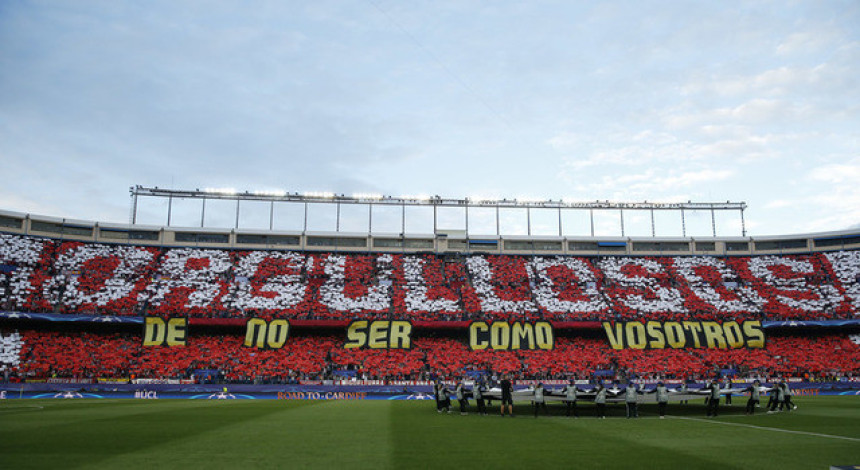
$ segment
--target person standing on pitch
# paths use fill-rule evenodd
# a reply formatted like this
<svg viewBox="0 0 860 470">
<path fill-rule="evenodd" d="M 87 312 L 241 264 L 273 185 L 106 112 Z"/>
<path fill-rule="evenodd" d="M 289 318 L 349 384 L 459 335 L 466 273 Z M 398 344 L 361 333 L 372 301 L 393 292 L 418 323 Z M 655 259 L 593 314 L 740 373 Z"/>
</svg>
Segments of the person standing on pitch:
<svg viewBox="0 0 860 470">
<path fill-rule="evenodd" d="M 625 399 L 627 411 L 627 418 L 638 418 L 638 409 L 637 405 L 638 393 L 637 385 L 631 380 L 628 380 L 627 386 L 625 390 Z"/>
<path fill-rule="evenodd" d="M 760 401 L 760 381 L 756 379 L 751 386 L 744 391 L 750 391 L 750 397 L 747 402 L 746 407 L 745 414 L 749 415 L 753 415 L 755 411 L 755 408 L 759 405 Z"/>
<path fill-rule="evenodd" d="M 770 408 L 769 413 L 773 413 L 777 410 L 777 406 L 779 407 L 779 411 L 782 411 L 785 405 L 785 389 L 783 386 L 784 382 L 782 380 L 774 385 L 775 392 L 776 392 L 774 401 Z"/>
<path fill-rule="evenodd" d="M 536 419 L 538 415 L 538 409 L 542 407 L 545 413 L 547 411 L 546 406 L 544 394 L 544 389 L 543 384 L 539 382 L 536 387 L 534 391 L 534 415 Z"/>
<path fill-rule="evenodd" d="M 712 383 L 707 388 L 709 391 L 707 406 L 707 417 L 716 417 L 718 413 L 720 394 L 720 387 L 719 383 L 717 379 L 713 379 Z"/>
<path fill-rule="evenodd" d="M 730 389 L 732 384 L 732 383 L 729 377 L 728 376 L 723 379 L 724 385 L 723 389 Z M 725 404 L 729 406 L 732 406 L 732 395 L 729 391 L 725 395 Z"/>
<path fill-rule="evenodd" d="M 460 415 L 466 415 L 466 406 L 468 405 L 468 401 L 465 395 L 465 389 L 462 380 L 457 383 L 456 390 L 456 396 L 459 404 L 460 410 Z"/>
<path fill-rule="evenodd" d="M 658 408 L 660 419 L 665 419 L 665 413 L 667 405 L 669 398 L 669 393 L 666 387 L 663 382 L 658 382 L 656 389 L 656 400 L 658 404 Z"/>
<path fill-rule="evenodd" d="M 784 402 L 787 412 L 797 408 L 797 407 L 792 401 L 792 393 L 790 387 L 784 378 L 780 385 L 783 390 L 784 396 Z"/>
<path fill-rule="evenodd" d="M 602 384 L 598 383 L 597 388 L 597 393 L 595 397 L 595 402 L 597 413 L 597 418 L 605 419 L 605 412 L 607 392 L 606 391 Z"/>
<path fill-rule="evenodd" d="M 682 382 L 680 387 L 679 388 L 679 392 L 683 394 L 687 394 L 688 390 L 686 382 L 686 377 Z M 685 406 L 688 402 L 687 398 L 680 401 L 681 404 L 685 404 Z"/>
<path fill-rule="evenodd" d="M 436 392 L 437 394 L 437 399 L 439 403 L 439 407 L 437 411 L 441 413 L 443 409 L 450 414 L 450 399 L 448 395 L 449 391 L 446 386 L 439 381 L 437 384 Z"/>
<path fill-rule="evenodd" d="M 512 384 L 507 374 L 505 374 L 502 379 L 500 384 L 501 390 L 501 416 L 504 416 L 505 405 L 509 406 L 508 407 L 509 413 L 512 418 L 513 416 L 513 403 L 512 392 L 513 394 Z"/>
<path fill-rule="evenodd" d="M 478 411 L 479 415 L 486 415 L 486 409 L 483 397 L 483 386 L 482 379 L 479 378 L 475 381 L 472 392 L 474 398 L 475 398 Z"/>
<path fill-rule="evenodd" d="M 441 413 L 442 409 L 441 390 L 441 382 L 437 379 L 434 384 L 434 396 L 436 403 L 437 413 Z"/>
<path fill-rule="evenodd" d="M 575 385 L 575 380 L 571 379 L 569 384 L 564 388 L 566 409 L 566 417 L 571 417 L 571 410 L 575 418 L 578 418 L 577 405 L 577 388 Z"/>
<path fill-rule="evenodd" d="M 769 399 L 767 404 L 765 408 L 768 410 L 768 413 L 772 413 L 775 409 L 777 405 L 779 387 L 778 383 L 774 383 L 769 393 Z"/>
</svg>

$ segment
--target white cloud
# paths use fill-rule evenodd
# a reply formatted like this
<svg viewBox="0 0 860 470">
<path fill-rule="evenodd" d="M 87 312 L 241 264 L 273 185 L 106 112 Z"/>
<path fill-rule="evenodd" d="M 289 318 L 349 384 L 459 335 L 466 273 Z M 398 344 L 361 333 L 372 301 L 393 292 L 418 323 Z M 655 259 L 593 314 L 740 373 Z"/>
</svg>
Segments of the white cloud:
<svg viewBox="0 0 860 470">
<path fill-rule="evenodd" d="M 801 31 L 790 34 L 785 40 L 778 45 L 776 49 L 776 53 L 783 56 L 789 56 L 804 53 L 810 53 L 822 51 L 838 43 L 840 39 L 838 33 L 830 29 L 821 28 L 814 31 Z"/>
<path fill-rule="evenodd" d="M 580 193 L 602 195 L 620 195 L 619 200 L 672 200 L 676 201 L 691 199 L 690 193 L 686 195 L 674 193 L 680 190 L 687 190 L 723 181 L 735 174 L 731 169 L 707 169 L 681 172 L 650 169 L 641 173 L 619 174 L 612 174 L 604 176 L 597 181 L 577 184 L 576 188 Z"/>
<path fill-rule="evenodd" d="M 831 184 L 835 184 L 850 183 L 850 187 L 856 187 L 860 181 L 860 159 L 856 159 L 850 162 L 844 163 L 830 164 L 818 167 L 813 169 L 810 175 L 812 179 Z"/>
</svg>

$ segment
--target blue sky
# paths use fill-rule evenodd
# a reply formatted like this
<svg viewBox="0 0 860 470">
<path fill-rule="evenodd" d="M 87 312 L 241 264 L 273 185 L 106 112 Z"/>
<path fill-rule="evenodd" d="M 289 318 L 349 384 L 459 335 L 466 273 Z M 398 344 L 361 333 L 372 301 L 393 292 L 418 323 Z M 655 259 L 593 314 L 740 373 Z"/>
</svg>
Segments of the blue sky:
<svg viewBox="0 0 860 470">
<path fill-rule="evenodd" d="M 834 230 L 860 226 L 860 5 L 855 1 L 594 2 L 552 1 L 504 2 L 366 0 L 297 2 L 220 2 L 8 1 L 0 3 L 0 172 L 0 209 L 121 223 L 129 220 L 128 186 L 336 192 L 544 199 L 639 201 L 747 201 L 746 226 L 752 236 Z M 644 215 L 627 220 L 628 234 L 650 233 L 650 220 Z M 231 224 L 229 207 L 211 205 L 209 222 Z M 536 232 L 554 233 L 553 214 L 535 215 Z M 142 221 L 164 224 L 160 206 L 142 207 Z M 689 220 L 691 234 L 710 232 L 710 215 Z M 612 214 L 598 217 L 598 233 L 611 234 L 618 222 Z M 179 224 L 194 225 L 196 208 L 177 205 Z M 718 220 L 719 234 L 738 235 L 738 218 Z M 659 220 L 657 235 L 679 235 L 677 220 Z M 380 212 L 376 227 L 397 229 L 397 214 Z M 248 225 L 268 215 L 264 207 L 247 208 Z M 327 229 L 332 219 L 324 207 L 312 228 Z M 565 222 L 565 233 L 582 233 L 583 222 L 575 218 Z M 349 212 L 347 228 L 361 229 L 362 214 Z M 504 221 L 512 231 L 523 230 L 516 213 Z M 279 221 L 293 220 L 297 215 L 279 208 Z M 486 215 L 475 214 L 475 224 L 489 223 Z"/>
</svg>

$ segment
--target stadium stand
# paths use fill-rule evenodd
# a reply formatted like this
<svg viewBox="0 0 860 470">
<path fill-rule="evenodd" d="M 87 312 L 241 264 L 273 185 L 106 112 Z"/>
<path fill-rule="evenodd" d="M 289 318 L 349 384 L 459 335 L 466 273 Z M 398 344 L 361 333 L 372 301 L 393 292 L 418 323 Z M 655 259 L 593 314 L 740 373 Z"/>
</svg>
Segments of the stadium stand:
<svg viewBox="0 0 860 470">
<path fill-rule="evenodd" d="M 405 319 L 438 327 L 473 320 L 578 322 L 624 320 L 754 320 L 773 321 L 857 319 L 860 302 L 860 252 L 846 250 L 806 254 L 718 256 L 536 256 L 468 254 L 340 253 L 142 246 L 48 239 L 0 233 L 0 309 L 7 312 L 102 316 L 184 315 L 192 319 L 226 319 L 239 322 L 246 318 L 305 320 Z M 559 334 L 552 350 L 473 351 L 451 331 L 424 330 L 407 350 L 344 349 L 344 337 L 310 331 L 291 337 L 281 350 L 261 350 L 243 347 L 243 336 L 193 334 L 184 348 L 142 347 L 140 334 L 42 331 L 29 325 L 19 333 L 5 330 L 0 338 L 0 370 L 16 379 L 119 377 L 190 378 L 199 370 L 217 370 L 221 380 L 241 383 L 331 379 L 343 377 L 371 380 L 415 380 L 478 373 L 510 373 L 521 379 L 591 378 L 597 374 L 703 378 L 728 370 L 763 376 L 843 376 L 860 374 L 860 346 L 844 333 L 768 335 L 765 349 L 613 350 L 604 338 L 568 333 Z"/>
</svg>

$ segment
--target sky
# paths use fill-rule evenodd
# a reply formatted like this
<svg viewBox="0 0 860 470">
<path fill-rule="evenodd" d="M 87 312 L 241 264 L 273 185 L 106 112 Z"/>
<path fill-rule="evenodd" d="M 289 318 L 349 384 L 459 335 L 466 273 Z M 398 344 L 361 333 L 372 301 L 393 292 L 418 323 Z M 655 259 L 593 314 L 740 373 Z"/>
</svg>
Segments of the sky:
<svg viewBox="0 0 860 470">
<path fill-rule="evenodd" d="M 750 235 L 781 235 L 860 228 L 860 1 L 527 1 L 517 2 L 356 0 L 352 1 L 11 1 L 0 4 L 0 209 L 96 221 L 128 223 L 131 185 L 181 189 L 226 188 L 254 191 L 320 192 L 577 201 L 746 202 L 745 227 Z M 172 208 L 172 225 L 200 225 L 198 202 L 178 201 Z M 235 205 L 209 202 L 205 225 L 234 226 Z M 139 206 L 138 222 L 164 225 L 166 201 L 148 199 Z M 373 231 L 400 231 L 399 209 L 373 209 Z M 269 226 L 268 205 L 243 205 L 240 227 Z M 341 230 L 362 231 L 369 225 L 366 208 L 344 208 Z M 686 214 L 686 235 L 709 235 L 712 230 L 710 214 Z M 294 204 L 275 210 L 275 229 L 294 229 L 302 215 Z M 333 205 L 314 207 L 308 229 L 332 231 Z M 557 233 L 557 215 L 538 210 L 532 217 L 533 234 Z M 681 235 L 678 214 L 659 213 L 655 223 L 657 236 Z M 626 214 L 627 235 L 651 235 L 649 213 Z M 564 213 L 564 235 L 588 234 L 587 213 Z M 618 214 L 598 212 L 596 235 L 618 234 Z M 719 213 L 717 235 L 741 235 L 739 216 Z M 407 232 L 428 232 L 426 209 L 409 209 Z M 476 210 L 470 218 L 472 232 L 494 232 L 493 215 Z M 523 211 L 510 211 L 502 217 L 503 232 L 523 234 Z M 444 213 L 439 223 L 451 229 L 462 226 L 460 213 Z"/>
</svg>

